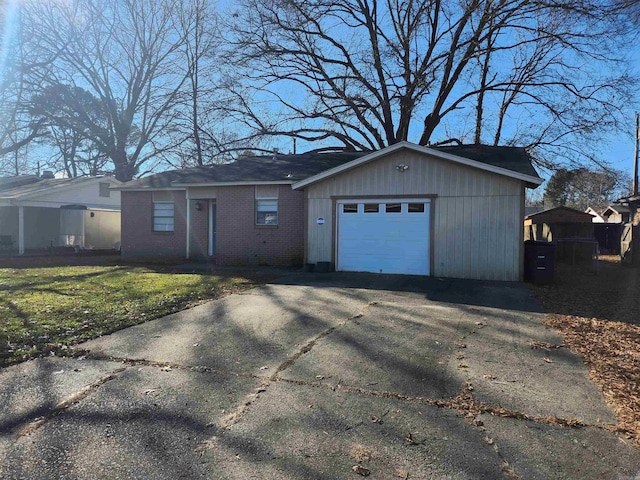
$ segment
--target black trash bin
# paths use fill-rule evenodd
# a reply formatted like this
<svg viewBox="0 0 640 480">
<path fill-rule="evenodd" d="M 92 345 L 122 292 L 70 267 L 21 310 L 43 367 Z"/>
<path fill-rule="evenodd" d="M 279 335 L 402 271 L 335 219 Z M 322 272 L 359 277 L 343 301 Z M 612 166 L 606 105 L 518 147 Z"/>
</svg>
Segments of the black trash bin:
<svg viewBox="0 0 640 480">
<path fill-rule="evenodd" d="M 546 242 L 529 240 L 525 242 L 525 253 L 524 276 L 526 281 L 537 284 L 547 284 L 552 282 L 554 277 L 555 263 L 555 244 Z"/>
</svg>

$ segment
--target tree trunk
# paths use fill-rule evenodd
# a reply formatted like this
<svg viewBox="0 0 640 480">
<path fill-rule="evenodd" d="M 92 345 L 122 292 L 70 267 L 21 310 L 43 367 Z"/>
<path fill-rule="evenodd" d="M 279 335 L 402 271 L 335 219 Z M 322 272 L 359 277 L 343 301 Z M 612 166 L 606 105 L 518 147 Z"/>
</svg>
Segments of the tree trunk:
<svg viewBox="0 0 640 480">
<path fill-rule="evenodd" d="M 119 151 L 111 152 L 109 156 L 113 162 L 115 167 L 115 178 L 120 181 L 125 182 L 132 180 L 137 172 L 135 167 L 131 165 L 128 159 L 126 152 L 122 150 L 117 150 Z"/>
</svg>

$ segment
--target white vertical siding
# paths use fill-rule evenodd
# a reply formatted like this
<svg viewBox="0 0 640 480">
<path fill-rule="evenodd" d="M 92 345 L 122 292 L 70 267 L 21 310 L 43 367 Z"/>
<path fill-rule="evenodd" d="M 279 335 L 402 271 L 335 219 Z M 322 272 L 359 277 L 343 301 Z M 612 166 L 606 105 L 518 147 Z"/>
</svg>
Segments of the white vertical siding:
<svg viewBox="0 0 640 480">
<path fill-rule="evenodd" d="M 307 262 L 335 261 L 332 255 L 334 244 L 334 197 L 434 195 L 432 250 L 433 260 L 433 275 L 439 276 L 496 280 L 519 280 L 521 271 L 520 246 L 522 239 L 522 217 L 521 198 L 523 190 L 522 181 L 414 152 L 400 151 L 307 187 L 308 213 Z M 402 173 L 395 168 L 400 163 L 408 165 L 409 169 Z M 325 225 L 316 224 L 319 217 L 325 218 Z"/>
</svg>

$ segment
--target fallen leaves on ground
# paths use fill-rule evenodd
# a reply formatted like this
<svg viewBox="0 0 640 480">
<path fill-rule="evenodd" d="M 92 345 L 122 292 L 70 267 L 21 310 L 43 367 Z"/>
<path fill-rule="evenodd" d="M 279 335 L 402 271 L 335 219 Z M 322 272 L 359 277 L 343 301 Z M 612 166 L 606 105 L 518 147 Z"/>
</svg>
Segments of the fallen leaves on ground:
<svg viewBox="0 0 640 480">
<path fill-rule="evenodd" d="M 532 287 L 536 296 L 542 303 L 547 313 L 545 323 L 562 333 L 565 346 L 582 356 L 590 371 L 590 377 L 601 389 L 606 401 L 613 409 L 618 419 L 616 430 L 632 438 L 640 446 L 640 284 L 640 268 L 629 266 L 624 266 L 615 261 L 601 262 L 598 276 L 587 267 L 558 265 L 554 285 Z"/>
<path fill-rule="evenodd" d="M 358 474 L 362 476 L 369 476 L 371 472 L 370 469 L 363 467 L 360 465 L 354 465 L 352 468 L 353 471 Z"/>
<path fill-rule="evenodd" d="M 360 463 L 364 463 L 369 462 L 373 458 L 374 454 L 372 450 L 360 444 L 356 444 L 351 447 L 350 454 L 351 457 L 360 464 Z"/>
</svg>

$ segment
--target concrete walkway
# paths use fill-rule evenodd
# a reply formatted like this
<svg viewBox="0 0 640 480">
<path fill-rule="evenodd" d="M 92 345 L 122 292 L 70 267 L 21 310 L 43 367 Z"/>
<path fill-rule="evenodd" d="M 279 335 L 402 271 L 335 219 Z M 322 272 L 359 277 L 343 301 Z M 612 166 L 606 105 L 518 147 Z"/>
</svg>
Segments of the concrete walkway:
<svg viewBox="0 0 640 480">
<path fill-rule="evenodd" d="M 369 275 L 294 274 L 274 283 L 115 333 L 78 346 L 81 358 L 43 358 L 0 371 L 0 479 L 164 479 L 195 478 L 228 479 L 307 479 L 368 478 L 451 479 L 640 479 L 640 451 L 607 430 L 616 420 L 578 357 L 563 348 L 549 348 L 562 342 L 556 334 L 542 325 L 540 309 L 524 285 Z"/>
</svg>

